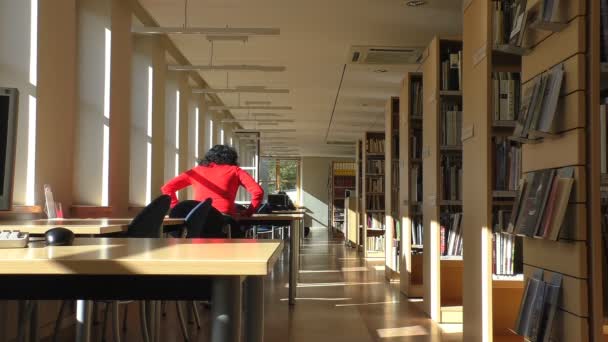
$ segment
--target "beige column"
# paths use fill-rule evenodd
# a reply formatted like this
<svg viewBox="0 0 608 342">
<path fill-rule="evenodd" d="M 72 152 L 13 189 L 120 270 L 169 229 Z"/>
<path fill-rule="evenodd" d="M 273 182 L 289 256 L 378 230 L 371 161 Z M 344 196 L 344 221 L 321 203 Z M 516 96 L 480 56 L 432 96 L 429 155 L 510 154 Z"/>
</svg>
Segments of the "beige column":
<svg viewBox="0 0 608 342">
<path fill-rule="evenodd" d="M 164 182 L 164 161 L 165 155 L 164 151 L 165 123 L 165 91 L 167 71 L 167 65 L 165 57 L 165 50 L 161 43 L 160 38 L 155 38 L 152 44 L 151 54 L 153 71 L 154 75 L 153 79 L 152 116 L 152 150 L 151 191 L 152 199 L 161 194 L 160 189 Z"/>
</svg>

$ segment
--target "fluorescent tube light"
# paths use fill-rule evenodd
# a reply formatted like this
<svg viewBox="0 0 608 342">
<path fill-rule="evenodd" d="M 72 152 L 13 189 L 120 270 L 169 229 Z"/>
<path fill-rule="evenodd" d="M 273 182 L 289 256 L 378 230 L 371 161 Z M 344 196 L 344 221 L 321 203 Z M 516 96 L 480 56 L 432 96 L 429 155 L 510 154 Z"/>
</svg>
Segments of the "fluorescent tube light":
<svg viewBox="0 0 608 342">
<path fill-rule="evenodd" d="M 244 36 L 242 35 L 253 36 L 273 36 L 280 35 L 280 28 L 236 28 L 226 27 L 222 28 L 202 27 L 151 27 L 147 26 L 145 27 L 134 27 L 131 32 L 138 34 L 148 34 L 152 35 L 159 34 L 192 34 L 215 35 L 237 35 Z"/>
<path fill-rule="evenodd" d="M 209 88 L 193 89 L 191 93 L 200 94 L 206 94 L 229 93 L 250 93 L 271 94 L 286 94 L 291 91 L 288 89 L 268 89 L 264 87 L 254 88 L 241 88 L 238 87 L 234 88 Z"/>
<path fill-rule="evenodd" d="M 271 103 L 271 101 L 245 101 L 245 104 L 248 105 L 270 105 Z"/>
<path fill-rule="evenodd" d="M 249 37 L 245 35 L 207 35 L 207 40 L 211 42 L 220 41 L 238 41 L 247 42 Z"/>
<path fill-rule="evenodd" d="M 273 66 L 251 65 L 169 65 L 167 70 L 174 71 L 249 71 L 272 72 L 282 72 L 286 70 L 286 66 Z"/>
<path fill-rule="evenodd" d="M 221 105 L 219 106 L 210 106 L 209 105 L 208 110 L 216 111 L 227 110 L 290 110 L 293 108 L 290 106 L 229 106 Z"/>
</svg>

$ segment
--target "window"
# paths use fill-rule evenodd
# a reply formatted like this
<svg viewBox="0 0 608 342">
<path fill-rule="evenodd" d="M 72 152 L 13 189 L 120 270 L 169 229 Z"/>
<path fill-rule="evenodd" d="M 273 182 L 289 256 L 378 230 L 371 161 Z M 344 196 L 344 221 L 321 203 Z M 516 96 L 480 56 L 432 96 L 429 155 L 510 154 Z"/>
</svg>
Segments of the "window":
<svg viewBox="0 0 608 342">
<path fill-rule="evenodd" d="M 260 166 L 260 183 L 265 192 L 265 196 L 280 191 L 285 191 L 294 203 L 299 202 L 299 160 L 295 159 L 276 159 L 262 158 Z"/>
<path fill-rule="evenodd" d="M 213 120 L 211 119 L 209 119 L 209 130 L 208 128 L 209 136 L 209 149 L 211 149 L 214 145 L 213 137 L 214 129 Z"/>
</svg>

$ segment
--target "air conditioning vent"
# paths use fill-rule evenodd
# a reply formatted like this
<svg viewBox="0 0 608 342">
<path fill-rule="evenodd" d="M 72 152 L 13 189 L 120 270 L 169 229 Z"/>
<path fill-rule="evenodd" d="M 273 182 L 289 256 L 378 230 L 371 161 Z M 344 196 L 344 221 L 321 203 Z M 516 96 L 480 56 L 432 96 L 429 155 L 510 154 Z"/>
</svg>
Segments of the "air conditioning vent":
<svg viewBox="0 0 608 342">
<path fill-rule="evenodd" d="M 419 64 L 419 58 L 422 52 L 422 48 L 394 47 L 384 47 L 362 46 L 352 46 L 350 52 L 350 64 L 390 65 L 396 65 Z"/>
</svg>

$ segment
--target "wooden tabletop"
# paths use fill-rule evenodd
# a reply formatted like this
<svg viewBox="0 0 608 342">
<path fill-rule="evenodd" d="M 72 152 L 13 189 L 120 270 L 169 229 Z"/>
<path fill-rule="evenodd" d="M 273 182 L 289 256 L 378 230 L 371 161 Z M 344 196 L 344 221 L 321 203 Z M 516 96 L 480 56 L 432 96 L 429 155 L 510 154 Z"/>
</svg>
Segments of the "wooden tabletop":
<svg viewBox="0 0 608 342">
<path fill-rule="evenodd" d="M 266 275 L 277 260 L 283 247 L 283 242 L 274 240 L 179 239 L 136 239 L 114 238 L 76 238 L 73 246 L 61 246 L 35 247 L 35 243 L 28 248 L 0 249 L 0 275 L 68 275 L 72 274 L 91 275 L 191 275 L 229 276 Z"/>
<path fill-rule="evenodd" d="M 304 217 L 303 213 L 292 213 L 286 214 L 273 213 L 269 214 L 255 214 L 249 217 L 239 217 L 235 219 L 238 221 L 291 221 L 300 220 Z"/>
<path fill-rule="evenodd" d="M 124 218 L 117 219 L 43 219 L 27 221 L 0 222 L 0 230 L 18 230 L 32 234 L 43 234 L 48 230 L 55 227 L 64 227 L 72 231 L 77 235 L 101 235 L 128 231 L 128 226 L 132 219 Z M 165 218 L 163 225 L 169 226 L 176 225 L 184 224 L 184 219 L 169 218 Z"/>
</svg>

